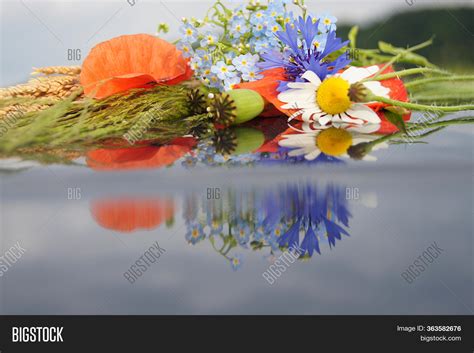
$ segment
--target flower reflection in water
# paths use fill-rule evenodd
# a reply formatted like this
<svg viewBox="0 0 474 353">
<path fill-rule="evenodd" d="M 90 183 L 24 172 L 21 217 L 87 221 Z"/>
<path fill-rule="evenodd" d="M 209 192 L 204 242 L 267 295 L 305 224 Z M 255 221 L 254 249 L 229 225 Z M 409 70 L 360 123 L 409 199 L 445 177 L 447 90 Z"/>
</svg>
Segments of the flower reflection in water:
<svg viewBox="0 0 474 353">
<path fill-rule="evenodd" d="M 141 230 L 152 230 L 158 227 L 164 222 L 168 226 L 172 226 L 174 222 L 175 204 L 172 198 L 151 198 L 147 199 L 137 198 L 111 198 L 92 201 L 90 208 L 92 214 L 97 223 L 104 228 L 125 233 L 129 233 Z"/>
<path fill-rule="evenodd" d="M 112 145 L 106 148 L 92 150 L 87 153 L 86 160 L 88 166 L 97 171 L 112 171 L 142 169 L 156 169 L 169 166 L 189 152 L 196 145 L 196 141 L 193 137 L 175 138 L 169 144 L 160 146 L 148 145 L 133 147 L 120 145 L 116 146 Z"/>
<path fill-rule="evenodd" d="M 245 192 L 230 189 L 219 199 L 202 199 L 195 194 L 188 195 L 185 200 L 183 214 L 187 228 L 186 239 L 192 245 L 207 240 L 216 251 L 228 260 L 234 270 L 241 268 L 242 256 L 236 252 L 240 249 L 251 249 L 255 251 L 265 251 L 266 255 L 272 257 L 276 252 L 291 248 L 300 249 L 300 259 L 308 259 L 315 253 L 321 254 L 322 245 L 331 248 L 345 236 L 349 236 L 348 232 L 350 213 L 344 187 L 332 185 L 320 186 L 309 183 L 283 185 L 275 189 L 256 190 Z"/>
</svg>

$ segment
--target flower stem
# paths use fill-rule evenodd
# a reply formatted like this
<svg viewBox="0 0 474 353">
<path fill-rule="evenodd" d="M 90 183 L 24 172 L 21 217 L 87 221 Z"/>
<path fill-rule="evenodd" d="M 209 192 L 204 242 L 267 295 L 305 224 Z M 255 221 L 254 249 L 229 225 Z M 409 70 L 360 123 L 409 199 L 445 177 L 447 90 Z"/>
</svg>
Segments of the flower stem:
<svg viewBox="0 0 474 353">
<path fill-rule="evenodd" d="M 429 73 L 433 73 L 443 75 L 451 75 L 451 74 L 445 71 L 437 69 L 427 68 L 421 67 L 423 68 L 415 68 L 398 71 L 385 74 L 376 76 L 377 77 L 370 77 L 362 80 L 359 82 L 374 81 L 379 81 L 393 78 L 397 77 L 401 77 L 411 75 Z M 404 86 L 408 87 L 409 83 Z"/>
<path fill-rule="evenodd" d="M 403 102 L 379 96 L 369 95 L 367 97 L 368 101 L 376 101 L 392 105 L 397 106 L 403 107 L 411 110 L 428 111 L 457 112 L 455 111 L 470 110 L 474 110 L 474 104 L 467 105 L 447 106 L 436 106 L 419 104 L 407 102 Z"/>
<path fill-rule="evenodd" d="M 442 77 L 436 77 L 420 79 L 411 81 L 406 83 L 405 86 L 407 88 L 421 85 L 426 84 L 439 82 L 460 81 L 470 80 L 474 80 L 474 75 L 458 76 L 457 74 L 456 76 Z"/>
<path fill-rule="evenodd" d="M 405 55 L 409 53 L 426 47 L 432 44 L 433 39 L 429 40 L 412 47 L 407 49 L 404 51 L 396 55 L 390 60 L 381 68 L 379 70 L 375 75 L 373 78 L 374 79 L 381 75 L 381 73 L 385 71 L 388 67 L 400 59 Z"/>
</svg>

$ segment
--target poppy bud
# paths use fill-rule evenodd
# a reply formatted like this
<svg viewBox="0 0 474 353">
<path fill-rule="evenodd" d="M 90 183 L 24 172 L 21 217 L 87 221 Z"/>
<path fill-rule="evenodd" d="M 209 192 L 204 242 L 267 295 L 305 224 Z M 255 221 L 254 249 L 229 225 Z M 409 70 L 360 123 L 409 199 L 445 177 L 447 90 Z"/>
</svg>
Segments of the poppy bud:
<svg viewBox="0 0 474 353">
<path fill-rule="evenodd" d="M 362 160 L 372 149 L 372 144 L 367 142 L 363 142 L 358 144 L 350 147 L 347 152 L 349 156 L 353 159 L 358 160 Z"/>
<path fill-rule="evenodd" d="M 363 102 L 367 102 L 367 97 L 369 93 L 371 93 L 369 89 L 362 83 L 360 82 L 356 82 L 351 85 L 349 89 L 349 97 L 352 102 L 357 102 L 355 103 Z"/>
<path fill-rule="evenodd" d="M 265 105 L 264 101 L 261 95 L 255 91 L 247 89 L 236 89 L 225 92 L 234 101 L 236 118 L 232 124 L 241 124 L 245 122 L 249 121 L 253 119 L 262 113 Z"/>
</svg>

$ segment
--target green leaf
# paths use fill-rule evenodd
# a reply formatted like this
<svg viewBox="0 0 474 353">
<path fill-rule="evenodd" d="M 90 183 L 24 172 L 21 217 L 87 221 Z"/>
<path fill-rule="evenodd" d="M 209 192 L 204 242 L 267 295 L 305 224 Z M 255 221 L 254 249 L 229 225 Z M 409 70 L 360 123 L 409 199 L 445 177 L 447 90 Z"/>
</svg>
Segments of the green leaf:
<svg viewBox="0 0 474 353">
<path fill-rule="evenodd" d="M 426 67 L 436 67 L 431 63 L 424 57 L 418 54 L 411 52 L 409 48 L 408 49 L 404 48 L 396 47 L 388 43 L 379 40 L 378 46 L 381 52 L 388 54 L 397 55 L 401 55 L 401 57 L 398 61 Z"/>
<path fill-rule="evenodd" d="M 388 121 L 394 125 L 401 131 L 406 134 L 407 132 L 406 126 L 404 121 L 402 115 L 396 113 L 389 110 L 385 109 L 384 114 Z"/>
<path fill-rule="evenodd" d="M 359 27 L 357 26 L 353 26 L 350 30 L 348 34 L 348 38 L 350 41 L 350 47 L 353 49 L 357 48 L 356 47 L 356 39 L 359 29 Z"/>
</svg>

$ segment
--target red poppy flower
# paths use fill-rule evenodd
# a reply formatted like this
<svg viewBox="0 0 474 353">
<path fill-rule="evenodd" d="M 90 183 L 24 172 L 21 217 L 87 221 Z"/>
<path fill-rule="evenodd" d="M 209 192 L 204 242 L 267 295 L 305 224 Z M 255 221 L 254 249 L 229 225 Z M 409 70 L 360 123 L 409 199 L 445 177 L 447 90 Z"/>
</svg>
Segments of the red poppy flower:
<svg viewBox="0 0 474 353">
<path fill-rule="evenodd" d="M 145 88 L 155 83 L 162 83 L 171 85 L 179 83 L 190 78 L 193 73 L 181 52 L 173 45 L 159 38 L 146 34 L 136 34 L 117 37 L 101 43 L 94 47 L 84 61 L 81 72 L 80 81 L 86 95 L 99 99 L 134 88 Z"/>
</svg>

